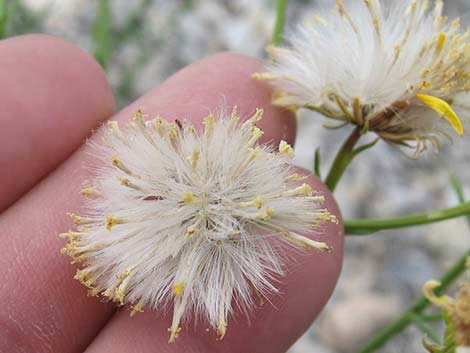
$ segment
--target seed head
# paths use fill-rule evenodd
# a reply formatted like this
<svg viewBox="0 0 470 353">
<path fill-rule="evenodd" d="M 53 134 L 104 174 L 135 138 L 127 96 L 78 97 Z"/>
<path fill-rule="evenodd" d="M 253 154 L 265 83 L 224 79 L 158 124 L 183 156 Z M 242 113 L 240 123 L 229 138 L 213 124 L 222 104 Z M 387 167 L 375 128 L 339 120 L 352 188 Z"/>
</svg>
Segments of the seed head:
<svg viewBox="0 0 470 353">
<path fill-rule="evenodd" d="M 192 315 L 204 318 L 222 337 L 226 334 L 228 320 L 235 298 L 238 307 L 247 312 L 254 307 L 253 293 L 264 296 L 276 291 L 273 280 L 284 273 L 283 250 L 287 246 L 303 249 L 332 250 L 326 243 L 313 240 L 302 235 L 316 229 L 324 222 L 337 222 L 337 218 L 319 205 L 324 201 L 291 167 L 292 147 L 282 141 L 278 151 L 257 142 L 263 132 L 255 125 L 262 117 L 260 109 L 249 119 L 241 124 L 235 109 L 229 117 L 224 113 L 206 116 L 202 131 L 187 122 L 170 123 L 160 118 L 145 122 L 141 112 L 121 131 L 116 121 L 110 123 L 101 146 L 94 146 L 101 163 L 94 179 L 88 182 L 82 195 L 88 197 L 87 215 L 70 214 L 77 228 L 62 235 L 70 240 L 63 251 L 83 265 L 75 277 L 90 289 L 90 295 L 102 295 L 122 305 L 129 304 L 133 315 L 146 307 L 163 310 L 173 307 L 173 320 L 170 329 L 170 341 L 174 341 L 181 331 L 182 320 Z"/>
<path fill-rule="evenodd" d="M 316 15 L 311 22 L 301 25 L 289 36 L 290 48 L 268 48 L 274 60 L 270 63 L 268 73 L 255 74 L 255 78 L 269 80 L 276 90 L 274 104 L 291 108 L 307 108 L 318 112 L 329 118 L 363 127 L 363 132 L 373 131 L 385 141 L 414 150 L 414 157 L 418 157 L 430 145 L 439 148 L 441 136 L 451 137 L 453 133 L 461 136 L 464 132 L 464 125 L 458 115 L 467 116 L 470 111 L 469 97 L 470 85 L 470 31 L 460 29 L 460 19 L 450 21 L 442 15 L 443 0 L 435 0 L 433 8 L 429 0 L 414 0 L 392 1 L 390 5 L 383 5 L 381 0 L 355 1 L 347 8 L 341 0 L 336 0 L 336 11 L 325 13 L 324 17 Z"/>
</svg>

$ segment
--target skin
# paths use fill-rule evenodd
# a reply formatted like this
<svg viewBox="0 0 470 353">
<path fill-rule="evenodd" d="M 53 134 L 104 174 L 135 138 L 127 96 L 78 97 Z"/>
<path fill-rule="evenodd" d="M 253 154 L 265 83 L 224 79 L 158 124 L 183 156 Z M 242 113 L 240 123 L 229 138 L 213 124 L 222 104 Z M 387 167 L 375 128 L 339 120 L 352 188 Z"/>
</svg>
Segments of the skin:
<svg viewBox="0 0 470 353">
<path fill-rule="evenodd" d="M 2 241 L 0 265 L 0 352 L 67 352 L 184 352 L 273 353 L 286 351 L 311 324 L 330 297 L 340 272 L 343 255 L 343 225 L 328 223 L 314 239 L 327 241 L 334 249 L 331 254 L 293 251 L 286 255 L 287 276 L 280 279 L 280 294 L 273 294 L 269 302 L 260 303 L 248 319 L 238 312 L 230 319 L 226 338 L 219 340 L 206 323 L 187 321 L 175 344 L 167 344 L 171 315 L 148 310 L 131 318 L 127 308 L 118 309 L 96 297 L 87 297 L 85 288 L 73 279 L 76 268 L 69 264 L 69 258 L 59 252 L 66 243 L 56 235 L 72 226 L 67 211 L 81 212 L 84 200 L 79 194 L 83 181 L 89 176 L 88 167 L 92 162 L 90 145 L 81 144 L 93 129 L 110 117 L 121 122 L 130 119 L 139 107 L 150 117 L 158 114 L 169 120 L 185 118 L 199 124 L 207 113 L 226 107 L 238 106 L 241 117 L 248 117 L 258 106 L 265 109 L 265 118 L 258 124 L 265 132 L 263 142 L 278 144 L 281 138 L 293 144 L 295 137 L 295 119 L 289 112 L 275 108 L 270 103 L 272 93 L 266 85 L 251 79 L 251 73 L 264 70 L 255 59 L 232 53 L 217 54 L 185 68 L 112 117 L 114 102 L 106 78 L 97 64 L 79 48 L 60 39 L 39 35 L 30 35 L 0 41 L 0 77 L 2 82 L 0 132 L 0 165 L 9 167 L 0 176 L 0 231 Z M 340 219 L 340 212 L 333 198 L 320 181 L 309 175 L 307 181 L 326 197 L 325 206 Z M 91 139 L 100 143 L 99 132 L 92 135 Z"/>
</svg>

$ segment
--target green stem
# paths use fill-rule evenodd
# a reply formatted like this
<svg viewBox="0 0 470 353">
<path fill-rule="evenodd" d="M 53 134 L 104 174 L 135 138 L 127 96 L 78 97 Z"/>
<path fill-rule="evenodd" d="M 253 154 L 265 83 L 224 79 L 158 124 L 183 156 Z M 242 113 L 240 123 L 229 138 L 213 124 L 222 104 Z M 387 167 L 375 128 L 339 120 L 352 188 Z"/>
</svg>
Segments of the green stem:
<svg viewBox="0 0 470 353">
<path fill-rule="evenodd" d="M 363 347 L 356 351 L 356 353 L 371 353 L 383 346 L 391 338 L 399 333 L 413 322 L 413 318 L 420 315 L 429 305 L 430 303 L 423 295 L 404 313 L 396 320 L 384 328 L 379 332 L 367 343 Z M 443 294 L 448 287 L 465 271 L 467 254 L 465 255 L 440 279 L 441 286 L 434 290 L 437 296 Z"/>
<path fill-rule="evenodd" d="M 345 230 L 347 235 L 367 235 L 381 230 L 401 228 L 438 222 L 458 217 L 470 215 L 470 202 L 465 202 L 460 205 L 453 207 L 430 212 L 388 219 L 376 219 L 354 220 L 345 220 Z"/>
<path fill-rule="evenodd" d="M 332 193 L 334 191 L 340 179 L 349 165 L 355 157 L 356 153 L 354 152 L 354 148 L 361 136 L 361 127 L 356 127 L 348 138 L 338 152 L 327 176 L 325 180 L 325 184 L 326 184 Z"/>
<path fill-rule="evenodd" d="M 460 203 L 464 203 L 465 202 L 465 198 L 463 188 L 460 182 L 456 177 L 457 176 L 452 175 L 450 178 L 451 185 L 453 188 L 457 196 Z"/>
<path fill-rule="evenodd" d="M 276 20 L 273 32 L 272 41 L 272 45 L 277 46 L 281 45 L 283 30 L 284 30 L 286 13 L 287 5 L 287 0 L 277 0 L 276 7 Z"/>
</svg>

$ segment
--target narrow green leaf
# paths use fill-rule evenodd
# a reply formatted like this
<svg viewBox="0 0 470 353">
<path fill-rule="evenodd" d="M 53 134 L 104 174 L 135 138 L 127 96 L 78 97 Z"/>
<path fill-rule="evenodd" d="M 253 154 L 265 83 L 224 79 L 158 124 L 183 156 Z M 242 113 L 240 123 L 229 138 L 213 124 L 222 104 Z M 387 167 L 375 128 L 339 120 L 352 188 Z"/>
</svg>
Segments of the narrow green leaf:
<svg viewBox="0 0 470 353">
<path fill-rule="evenodd" d="M 314 175 L 321 179 L 321 169 L 320 165 L 321 163 L 320 148 L 316 148 L 315 152 L 314 161 Z"/>
<path fill-rule="evenodd" d="M 7 2 L 6 0 L 5 0 L 0 0 L 0 39 L 6 38 L 7 34 L 8 9 Z"/>
<path fill-rule="evenodd" d="M 273 32 L 272 41 L 272 45 L 277 46 L 281 45 L 283 32 L 284 30 L 285 22 L 287 6 L 287 0 L 277 0 L 276 5 L 276 20 Z"/>
<path fill-rule="evenodd" d="M 426 323 L 420 316 L 419 314 L 414 313 L 410 313 L 410 318 L 421 331 L 423 333 L 435 343 L 439 343 L 440 339 L 437 333 L 434 332 Z"/>
<path fill-rule="evenodd" d="M 465 203 L 466 199 L 464 194 L 463 187 L 460 182 L 455 175 L 451 175 L 450 179 L 451 185 L 453 188 L 457 196 L 460 203 Z M 467 217 L 467 221 L 470 227 L 470 212 L 469 212 Z"/>
<path fill-rule="evenodd" d="M 353 151 L 353 155 L 356 156 L 362 152 L 363 152 L 375 146 L 380 139 L 378 138 L 371 142 L 372 143 L 365 144 L 357 148 Z"/>
<path fill-rule="evenodd" d="M 340 129 L 350 124 L 349 120 L 344 122 L 339 124 L 333 125 L 335 124 L 324 124 L 321 126 L 327 129 L 333 130 Z"/>
<path fill-rule="evenodd" d="M 112 19 L 111 10 L 109 0 L 99 0 L 98 6 L 98 10 L 95 24 L 93 34 L 94 34 L 95 56 L 96 60 L 101 64 L 104 69 L 108 68 L 111 58 L 112 50 L 111 35 L 111 31 Z"/>
</svg>

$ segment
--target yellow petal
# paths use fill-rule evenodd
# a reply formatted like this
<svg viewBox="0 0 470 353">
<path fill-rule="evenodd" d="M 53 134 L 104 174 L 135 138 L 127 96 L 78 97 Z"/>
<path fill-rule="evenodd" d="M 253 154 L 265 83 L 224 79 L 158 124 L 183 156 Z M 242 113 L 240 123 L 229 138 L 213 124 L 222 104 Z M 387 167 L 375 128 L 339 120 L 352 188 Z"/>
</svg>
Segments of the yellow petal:
<svg viewBox="0 0 470 353">
<path fill-rule="evenodd" d="M 434 280 L 430 280 L 424 284 L 423 289 L 424 296 L 432 303 L 440 307 L 446 309 L 449 304 L 452 301 L 450 297 L 446 296 L 437 297 L 433 290 L 441 286 L 440 282 Z"/>
<path fill-rule="evenodd" d="M 461 121 L 455 112 L 449 104 L 443 100 L 439 98 L 433 96 L 422 94 L 417 94 L 417 98 L 421 100 L 425 104 L 435 111 L 440 115 L 445 118 L 456 131 L 460 135 L 464 135 L 464 129 Z"/>
</svg>

